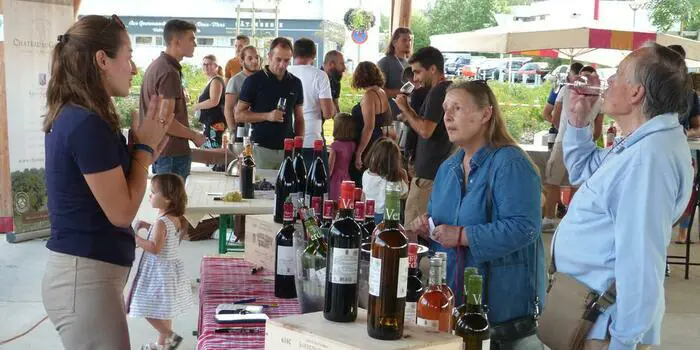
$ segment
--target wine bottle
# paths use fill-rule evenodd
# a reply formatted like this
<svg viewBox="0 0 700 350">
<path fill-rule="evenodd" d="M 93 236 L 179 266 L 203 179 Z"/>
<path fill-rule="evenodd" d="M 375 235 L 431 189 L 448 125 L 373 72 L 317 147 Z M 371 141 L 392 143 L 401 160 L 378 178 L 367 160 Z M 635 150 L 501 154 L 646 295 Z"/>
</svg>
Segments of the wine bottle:
<svg viewBox="0 0 700 350">
<path fill-rule="evenodd" d="M 464 350 L 486 350 L 490 349 L 490 328 L 487 316 L 481 304 L 483 280 L 479 274 L 469 276 L 468 282 L 466 282 L 468 291 L 467 308 L 465 312 L 460 318 L 455 329 L 455 334 L 463 338 Z"/>
<path fill-rule="evenodd" d="M 455 296 L 451 288 L 448 286 L 446 278 L 447 276 L 447 253 L 443 252 L 436 252 L 435 256 L 442 259 L 441 282 L 440 287 L 443 292 L 448 296 L 449 302 L 448 306 L 450 317 L 449 319 L 450 323 L 450 333 L 454 328 L 454 324 L 452 324 L 452 320 L 451 316 L 455 305 Z"/>
<path fill-rule="evenodd" d="M 416 324 L 417 310 L 417 303 L 423 293 L 423 285 L 418 273 L 418 245 L 415 243 L 410 243 L 408 249 L 408 261 L 409 265 L 408 276 L 406 302 L 404 322 L 410 324 Z"/>
<path fill-rule="evenodd" d="M 361 243 L 371 243 L 371 232 L 368 232 L 364 226 L 365 220 L 365 203 L 360 201 L 356 201 L 354 211 L 354 218 L 355 220 L 361 228 Z"/>
<path fill-rule="evenodd" d="M 333 214 L 335 203 L 331 200 L 325 200 L 323 207 L 323 217 L 321 223 L 321 230 L 323 234 L 328 242 L 330 229 L 333 222 L 334 215 Z"/>
<path fill-rule="evenodd" d="M 295 254 L 293 246 L 293 238 L 295 230 L 293 223 L 293 205 L 289 199 L 283 205 L 284 216 L 283 217 L 284 222 L 282 227 L 277 234 L 276 239 L 275 268 L 274 296 L 280 298 L 296 298 L 295 277 Z"/>
<path fill-rule="evenodd" d="M 479 275 L 477 267 L 468 267 L 464 269 L 464 274 L 463 295 L 462 304 L 454 308 L 452 314 L 452 322 L 453 328 L 457 328 L 456 327 L 457 322 L 462 315 L 466 312 L 467 306 L 467 297 L 468 293 L 467 286 L 467 282 L 470 276 L 475 275 Z"/>
<path fill-rule="evenodd" d="M 237 124 L 236 132 L 235 143 L 243 143 L 245 137 L 248 137 L 246 130 L 245 124 L 241 123 Z"/>
<path fill-rule="evenodd" d="M 275 205 L 273 218 L 275 222 L 282 223 L 283 217 L 283 205 L 287 198 L 291 197 L 291 203 L 297 203 L 298 192 L 298 180 L 293 167 L 292 158 L 292 152 L 294 143 L 293 139 L 284 139 L 285 157 L 281 165 L 277 176 L 275 188 Z M 297 211 L 293 210 L 294 214 L 292 215 L 296 215 Z"/>
<path fill-rule="evenodd" d="M 361 234 L 361 228 L 353 218 L 354 196 L 354 181 L 344 181 L 341 185 L 341 193 L 338 218 L 331 226 L 329 237 L 329 251 L 327 258 L 326 285 L 324 303 L 324 316 L 327 320 L 339 322 L 353 322 L 357 318 L 359 257 Z"/>
<path fill-rule="evenodd" d="M 395 340 L 403 337 L 405 307 L 407 292 L 408 268 L 408 241 L 404 229 L 400 223 L 400 187 L 391 182 L 386 185 L 384 229 L 376 233 L 374 240 L 372 240 L 369 273 L 369 287 L 367 328 L 369 337 L 386 340 Z"/>
<path fill-rule="evenodd" d="M 443 291 L 441 287 L 442 263 L 442 259 L 438 257 L 432 257 L 430 261 L 429 283 L 428 287 L 421 296 L 417 304 L 417 325 L 427 327 L 442 332 L 451 332 L 451 314 L 448 307 L 449 303 L 449 298 Z"/>
<path fill-rule="evenodd" d="M 367 199 L 365 203 L 365 220 L 363 226 L 366 231 L 372 236 L 375 229 L 376 225 L 374 218 L 375 214 L 375 201 L 371 199 Z M 372 238 L 370 236 L 370 241 Z"/>
<path fill-rule="evenodd" d="M 303 265 L 305 269 L 313 269 L 313 271 L 308 271 L 311 277 L 317 279 L 321 283 L 325 283 L 326 272 L 326 260 L 328 248 L 326 240 L 323 235 L 317 221 L 314 209 L 310 208 L 302 208 L 301 213 L 303 220 L 303 224 L 309 235 L 308 241 L 303 253 L 302 259 Z"/>
<path fill-rule="evenodd" d="M 294 138 L 294 152 L 293 165 L 295 173 L 296 173 L 299 185 L 297 190 L 301 199 L 305 201 L 305 192 L 307 181 L 307 171 L 302 153 L 303 141 L 303 137 L 298 136 Z M 308 206 L 310 204 L 307 200 L 304 204 Z"/>
<path fill-rule="evenodd" d="M 326 169 L 322 159 L 323 147 L 323 140 L 316 140 L 314 143 L 314 154 L 307 178 L 306 187 L 306 199 L 307 203 L 311 203 L 314 197 L 318 197 L 323 201 L 328 197 L 328 177 Z M 315 212 L 320 216 L 322 215 L 320 210 Z"/>
<path fill-rule="evenodd" d="M 246 199 L 254 199 L 254 190 L 255 168 L 256 164 L 253 158 L 252 145 L 248 137 L 244 137 L 244 143 L 243 160 L 241 168 L 240 179 L 240 184 L 242 197 Z"/>
</svg>

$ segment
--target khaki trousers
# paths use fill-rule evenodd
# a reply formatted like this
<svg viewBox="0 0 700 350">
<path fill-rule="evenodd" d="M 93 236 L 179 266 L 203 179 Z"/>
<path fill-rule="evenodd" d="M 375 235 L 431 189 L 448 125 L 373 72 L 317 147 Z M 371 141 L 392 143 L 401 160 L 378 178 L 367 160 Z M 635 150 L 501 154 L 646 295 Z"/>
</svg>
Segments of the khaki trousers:
<svg viewBox="0 0 700 350">
<path fill-rule="evenodd" d="M 411 182 L 411 183 L 406 203 L 404 215 L 404 225 L 408 226 L 412 223 L 414 219 L 427 212 L 428 203 L 432 192 L 433 182 L 432 180 L 425 179 L 414 177 Z"/>
<path fill-rule="evenodd" d="M 584 350 L 608 350 L 609 345 L 609 341 L 595 340 L 588 340 L 585 345 Z M 637 345 L 636 349 L 641 350 L 648 350 L 652 349 L 650 345 L 644 345 L 638 344 L 640 345 Z"/>
<path fill-rule="evenodd" d="M 72 350 L 129 350 L 130 346 L 123 294 L 123 290 L 129 273 L 129 268 L 86 258 L 51 252 L 42 283 L 42 295 L 43 303 L 49 318 L 58 332 L 64 348 Z"/>
</svg>

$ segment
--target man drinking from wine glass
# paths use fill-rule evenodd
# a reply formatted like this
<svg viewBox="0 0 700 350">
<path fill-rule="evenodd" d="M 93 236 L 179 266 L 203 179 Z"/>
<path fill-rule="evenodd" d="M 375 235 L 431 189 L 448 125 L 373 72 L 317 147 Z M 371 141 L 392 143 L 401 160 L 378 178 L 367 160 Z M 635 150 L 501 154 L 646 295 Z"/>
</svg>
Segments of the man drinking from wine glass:
<svg viewBox="0 0 700 350">
<path fill-rule="evenodd" d="M 251 138 L 254 145 L 254 156 L 257 166 L 263 169 L 277 169 L 284 158 L 284 139 L 304 135 L 303 102 L 303 90 L 301 80 L 288 72 L 287 68 L 293 56 L 293 49 L 291 41 L 280 36 L 272 41 L 268 55 L 269 65 L 247 78 L 244 83 L 235 110 L 236 122 L 245 123 L 251 123 L 252 131 Z"/>
</svg>

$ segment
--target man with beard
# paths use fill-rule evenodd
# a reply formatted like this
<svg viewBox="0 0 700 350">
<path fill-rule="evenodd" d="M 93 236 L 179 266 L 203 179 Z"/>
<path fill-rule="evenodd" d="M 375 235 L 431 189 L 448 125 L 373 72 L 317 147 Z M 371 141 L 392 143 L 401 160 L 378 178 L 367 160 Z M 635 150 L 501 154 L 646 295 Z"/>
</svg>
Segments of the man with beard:
<svg viewBox="0 0 700 350">
<path fill-rule="evenodd" d="M 332 50 L 327 52 L 324 58 L 323 66 L 322 70 L 328 75 L 331 89 L 331 94 L 336 113 L 340 111 L 339 105 L 339 101 L 341 90 L 341 82 L 344 71 L 345 72 L 346 68 L 343 54 L 336 50 Z"/>
<path fill-rule="evenodd" d="M 231 134 L 229 139 L 233 140 L 236 139 L 236 142 L 242 142 L 242 138 L 249 136 L 250 124 L 236 123 L 236 119 L 234 113 L 234 109 L 246 78 L 260 70 L 259 54 L 254 46 L 247 46 L 240 51 L 239 58 L 243 66 L 243 70 L 231 78 L 228 82 L 226 89 L 224 112 L 225 118 Z"/>
<path fill-rule="evenodd" d="M 444 57 L 438 49 L 428 46 L 417 51 L 409 60 L 414 74 L 414 81 L 418 82 L 422 87 L 431 88 L 419 112 L 417 112 L 411 107 L 405 94 L 397 94 L 396 103 L 401 110 L 401 114 L 411 127 L 418 135 L 415 151 L 415 161 L 414 165 L 415 175 L 412 180 L 406 204 L 405 215 L 405 223 L 411 223 L 418 216 L 427 211 L 427 206 L 432 190 L 433 181 L 439 167 L 445 159 L 449 157 L 454 148 L 449 139 L 443 120 L 444 111 L 442 106 L 450 81 L 445 80 L 444 71 Z"/>
</svg>

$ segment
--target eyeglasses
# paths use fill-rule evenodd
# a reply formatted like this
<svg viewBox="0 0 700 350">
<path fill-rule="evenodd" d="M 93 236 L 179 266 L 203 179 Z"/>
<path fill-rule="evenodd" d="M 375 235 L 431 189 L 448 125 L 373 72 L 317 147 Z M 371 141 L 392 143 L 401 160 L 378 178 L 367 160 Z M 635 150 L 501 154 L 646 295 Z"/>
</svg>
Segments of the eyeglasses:
<svg viewBox="0 0 700 350">
<path fill-rule="evenodd" d="M 122 20 L 115 14 L 113 14 L 110 19 L 110 20 L 106 26 L 100 31 L 100 35 L 102 34 L 109 28 L 114 24 L 115 24 L 122 30 L 126 30 L 126 28 Z"/>
</svg>

